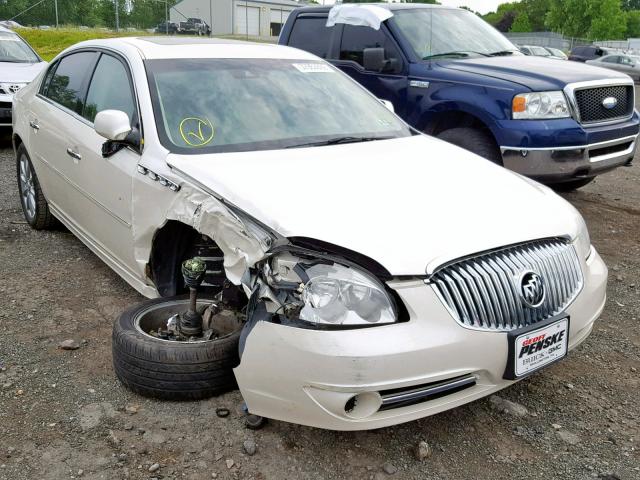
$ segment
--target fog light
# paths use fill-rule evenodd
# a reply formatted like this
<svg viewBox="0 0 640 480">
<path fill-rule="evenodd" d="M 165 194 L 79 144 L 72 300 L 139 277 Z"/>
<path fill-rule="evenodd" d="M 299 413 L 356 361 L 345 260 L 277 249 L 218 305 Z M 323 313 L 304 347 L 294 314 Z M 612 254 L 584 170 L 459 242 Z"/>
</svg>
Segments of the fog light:
<svg viewBox="0 0 640 480">
<path fill-rule="evenodd" d="M 378 411 L 382 403 L 382 399 L 378 392 L 363 392 L 355 395 L 349 398 L 345 403 L 344 409 L 347 416 L 353 419 L 363 419 L 372 415 Z"/>
</svg>

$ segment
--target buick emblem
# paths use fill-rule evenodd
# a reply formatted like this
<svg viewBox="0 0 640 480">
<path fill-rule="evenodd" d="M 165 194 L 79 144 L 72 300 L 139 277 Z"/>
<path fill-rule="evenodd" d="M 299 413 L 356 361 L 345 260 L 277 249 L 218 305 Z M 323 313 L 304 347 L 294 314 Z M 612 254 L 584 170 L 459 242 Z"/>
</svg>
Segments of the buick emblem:
<svg viewBox="0 0 640 480">
<path fill-rule="evenodd" d="M 616 107 L 618 103 L 618 99 L 614 97 L 606 97 L 602 102 L 603 107 L 609 110 L 610 110 Z"/>
<path fill-rule="evenodd" d="M 543 303 L 545 296 L 545 289 L 542 277 L 532 271 L 527 271 L 522 274 L 520 281 L 520 295 L 522 300 L 525 305 L 531 308 L 537 308 Z"/>
</svg>

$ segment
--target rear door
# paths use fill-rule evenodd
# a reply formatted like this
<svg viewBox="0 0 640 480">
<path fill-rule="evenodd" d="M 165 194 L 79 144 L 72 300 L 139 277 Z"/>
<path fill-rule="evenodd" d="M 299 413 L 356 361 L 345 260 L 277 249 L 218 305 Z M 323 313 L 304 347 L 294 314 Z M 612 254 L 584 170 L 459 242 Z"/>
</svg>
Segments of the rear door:
<svg viewBox="0 0 640 480">
<path fill-rule="evenodd" d="M 86 200 L 80 187 L 71 180 L 75 175 L 78 167 L 78 160 L 73 158 L 67 150 L 73 141 L 70 135 L 80 116 L 87 87 L 99 54 L 93 51 L 80 51 L 63 57 L 50 67 L 39 93 L 32 103 L 29 121 L 32 131 L 30 138 L 31 156 L 35 161 L 36 172 L 41 181 L 45 196 L 54 209 L 66 219 L 74 218 L 83 210 Z"/>
<path fill-rule="evenodd" d="M 364 26 L 343 25 L 339 49 L 336 58 L 331 59 L 334 64 L 361 84 L 377 97 L 392 102 L 397 113 L 401 116 L 405 113 L 406 95 L 408 83 L 408 78 L 406 72 L 407 66 L 400 49 L 383 23 L 379 30 Z M 383 48 L 386 65 L 379 71 L 372 71 L 365 69 L 363 60 L 364 50 L 369 48 Z"/>
</svg>

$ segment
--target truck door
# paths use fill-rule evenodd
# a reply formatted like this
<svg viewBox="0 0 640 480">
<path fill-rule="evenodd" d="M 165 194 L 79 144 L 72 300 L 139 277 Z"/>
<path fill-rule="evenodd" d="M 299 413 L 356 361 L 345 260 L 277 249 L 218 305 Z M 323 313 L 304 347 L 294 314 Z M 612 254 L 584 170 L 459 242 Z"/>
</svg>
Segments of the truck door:
<svg viewBox="0 0 640 480">
<path fill-rule="evenodd" d="M 365 26 L 344 25 L 338 51 L 332 52 L 334 57 L 331 62 L 360 83 L 377 97 L 392 102 L 398 115 L 403 116 L 406 110 L 406 100 L 408 80 L 406 71 L 407 65 L 398 46 L 384 23 L 378 30 Z M 366 55 L 374 52 L 369 49 L 376 49 L 384 55 L 383 66 L 372 70 L 366 63 Z"/>
</svg>

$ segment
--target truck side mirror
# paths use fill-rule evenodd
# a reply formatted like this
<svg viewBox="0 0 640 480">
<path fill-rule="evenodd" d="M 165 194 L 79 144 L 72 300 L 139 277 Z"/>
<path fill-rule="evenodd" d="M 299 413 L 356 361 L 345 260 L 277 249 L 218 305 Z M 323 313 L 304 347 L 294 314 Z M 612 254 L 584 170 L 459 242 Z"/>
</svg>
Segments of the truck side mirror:
<svg viewBox="0 0 640 480">
<path fill-rule="evenodd" d="M 383 70 L 386 64 L 384 48 L 380 47 L 373 48 L 365 48 L 363 51 L 363 66 L 365 70 L 380 72 Z"/>
</svg>

